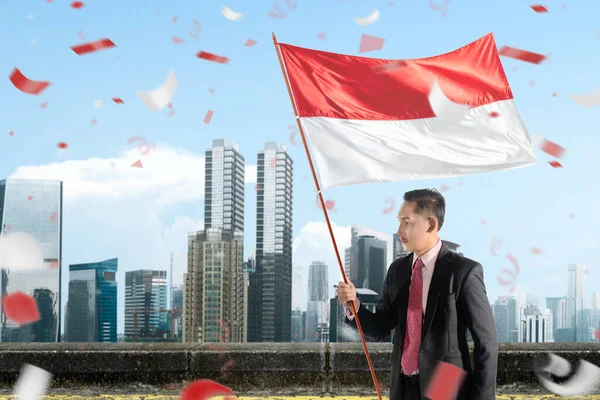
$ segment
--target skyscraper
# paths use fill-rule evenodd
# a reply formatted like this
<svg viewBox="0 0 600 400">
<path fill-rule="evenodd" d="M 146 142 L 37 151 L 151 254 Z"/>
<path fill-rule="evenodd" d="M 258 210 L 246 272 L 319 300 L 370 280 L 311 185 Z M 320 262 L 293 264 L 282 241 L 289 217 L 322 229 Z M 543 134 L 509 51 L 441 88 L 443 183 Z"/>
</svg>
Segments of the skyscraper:
<svg viewBox="0 0 600 400">
<path fill-rule="evenodd" d="M 564 298 L 560 297 L 547 297 L 546 300 L 546 306 L 550 311 L 552 315 L 552 328 L 553 336 L 556 332 L 559 319 L 558 314 L 558 313 L 560 301 Z"/>
<path fill-rule="evenodd" d="M 516 301 L 513 297 L 503 296 L 497 299 L 492 307 L 497 331 L 498 342 L 518 342 L 518 329 L 516 323 L 516 319 L 515 315 L 517 311 Z"/>
<path fill-rule="evenodd" d="M 526 309 L 524 314 L 525 318 L 524 323 L 524 327 L 523 342 L 534 343 L 541 343 L 554 342 L 552 334 L 552 316 L 551 312 L 548 308 L 542 312 L 535 306 L 530 305 Z"/>
<path fill-rule="evenodd" d="M 373 236 L 364 235 L 357 238 L 357 246 L 358 274 L 357 278 L 361 288 L 367 288 L 372 290 L 381 296 L 383 292 L 383 286 L 388 266 L 386 265 L 387 257 L 387 242 L 377 239 Z"/>
<path fill-rule="evenodd" d="M 324 327 L 327 327 L 329 323 L 329 308 L 328 285 L 328 266 L 323 262 L 317 261 L 313 261 L 309 267 L 308 286 L 306 336 L 308 341 L 321 341 L 321 333 Z"/>
<path fill-rule="evenodd" d="M 167 309 L 167 271 L 151 270 L 126 271 L 125 302 L 125 337 L 133 338 L 163 337 L 167 331 L 168 317 L 167 313 L 160 311 Z"/>
<path fill-rule="evenodd" d="M 225 139 L 215 139 L 211 148 L 207 149 L 205 153 L 205 214 L 204 229 L 217 228 L 232 231 L 244 232 L 244 206 L 245 184 L 245 158 L 240 154 L 238 145 Z"/>
<path fill-rule="evenodd" d="M 395 258 L 390 252 L 393 252 L 394 247 L 392 237 L 392 235 L 381 233 L 360 225 L 351 225 L 351 241 L 349 254 L 345 254 L 345 260 L 349 265 L 349 270 L 348 279 L 354 284 L 356 288 L 362 287 L 365 278 L 359 277 L 358 245 L 358 238 L 365 235 L 374 237 L 385 242 L 389 248 L 386 252 L 385 266 L 386 264 L 385 273 L 386 273 L 389 266 Z M 345 267 L 346 271 L 348 268 L 346 265 Z"/>
<path fill-rule="evenodd" d="M 178 287 L 170 287 L 170 312 L 169 327 L 170 335 L 180 340 L 182 339 L 183 313 L 183 290 L 182 285 Z"/>
<path fill-rule="evenodd" d="M 69 265 L 70 274 L 66 322 L 66 342 L 117 342 L 117 282 L 115 277 L 118 269 L 118 258 L 92 263 Z"/>
<path fill-rule="evenodd" d="M 1 297 L 19 291 L 36 298 L 41 319 L 36 322 L 20 326 L 7 319 L 3 305 L 0 303 L 0 342 L 60 342 L 61 304 L 61 291 L 62 225 L 63 185 L 62 181 L 10 179 L 0 181 L 0 277 Z"/>
<path fill-rule="evenodd" d="M 249 307 L 248 314 L 249 325 L 248 342 L 291 342 L 292 274 L 292 228 L 293 170 L 293 162 L 283 145 L 273 142 L 267 142 L 264 149 L 257 154 L 257 200 L 256 265 L 255 272 L 250 275 Z"/>
<path fill-rule="evenodd" d="M 589 324 L 585 323 L 581 318 L 583 310 L 588 308 L 587 305 L 587 269 L 585 265 L 581 264 L 568 265 L 568 277 L 567 298 L 572 301 L 568 305 L 568 318 L 574 321 L 573 327 L 575 328 L 577 341 L 581 340 L 581 338 L 587 335 L 586 328 L 589 328 Z"/>
<path fill-rule="evenodd" d="M 591 321 L 592 327 L 596 329 L 600 328 L 600 292 L 594 292 L 593 294 L 592 292 L 591 311 Z"/>
<path fill-rule="evenodd" d="M 211 342 L 219 342 L 226 339 L 227 332 L 229 342 L 245 342 L 247 333 L 247 315 L 244 306 L 247 302 L 247 273 L 243 268 L 243 233 L 239 231 L 234 232 L 217 228 L 211 228 L 201 231 L 190 233 L 188 237 L 188 271 L 185 275 L 184 290 L 184 318 L 183 341 L 196 343 Z"/>
</svg>

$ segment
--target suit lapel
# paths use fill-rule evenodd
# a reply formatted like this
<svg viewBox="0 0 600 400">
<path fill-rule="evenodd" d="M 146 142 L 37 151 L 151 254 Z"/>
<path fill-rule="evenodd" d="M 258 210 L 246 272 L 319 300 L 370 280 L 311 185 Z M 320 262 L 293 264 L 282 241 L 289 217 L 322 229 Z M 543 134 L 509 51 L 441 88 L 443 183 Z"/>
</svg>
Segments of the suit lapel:
<svg viewBox="0 0 600 400">
<path fill-rule="evenodd" d="M 406 260 L 401 267 L 398 282 L 397 301 L 399 313 L 398 317 L 399 327 L 399 337 L 396 339 L 402 349 L 406 330 L 406 320 L 408 305 L 409 293 L 411 278 L 412 255 L 406 258 Z"/>
<path fill-rule="evenodd" d="M 428 293 L 426 311 L 422 327 L 421 346 L 422 348 L 429 330 L 438 305 L 440 293 L 443 288 L 450 269 L 448 266 L 452 254 L 445 244 L 442 241 L 442 246 L 438 255 L 432 277 Z"/>
</svg>

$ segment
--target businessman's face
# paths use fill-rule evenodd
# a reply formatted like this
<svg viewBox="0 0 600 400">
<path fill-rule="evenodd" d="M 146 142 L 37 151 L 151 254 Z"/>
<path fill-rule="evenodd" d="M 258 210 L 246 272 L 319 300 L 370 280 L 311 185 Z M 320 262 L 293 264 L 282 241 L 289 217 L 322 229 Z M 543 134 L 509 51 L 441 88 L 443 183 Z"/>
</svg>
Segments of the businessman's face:
<svg viewBox="0 0 600 400">
<path fill-rule="evenodd" d="M 428 232 L 431 228 L 431 220 L 425 217 L 415 213 L 416 202 L 404 202 L 399 210 L 398 217 L 400 224 L 397 234 L 401 239 L 405 251 L 414 251 L 418 252 L 424 249 L 428 249 L 432 240 L 432 232 Z"/>
</svg>

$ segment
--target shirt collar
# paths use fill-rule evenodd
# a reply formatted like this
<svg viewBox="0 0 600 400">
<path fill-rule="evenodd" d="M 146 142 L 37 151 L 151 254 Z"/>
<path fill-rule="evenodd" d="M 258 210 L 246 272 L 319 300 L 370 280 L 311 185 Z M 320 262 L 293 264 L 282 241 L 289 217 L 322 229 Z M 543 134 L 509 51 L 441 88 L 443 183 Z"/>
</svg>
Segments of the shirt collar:
<svg viewBox="0 0 600 400">
<path fill-rule="evenodd" d="M 436 261 L 442 246 L 442 242 L 439 238 L 438 241 L 434 247 L 424 254 L 421 258 L 426 269 L 432 269 L 435 265 L 435 261 Z M 413 253 L 412 268 L 415 265 L 417 258 L 415 253 Z"/>
</svg>

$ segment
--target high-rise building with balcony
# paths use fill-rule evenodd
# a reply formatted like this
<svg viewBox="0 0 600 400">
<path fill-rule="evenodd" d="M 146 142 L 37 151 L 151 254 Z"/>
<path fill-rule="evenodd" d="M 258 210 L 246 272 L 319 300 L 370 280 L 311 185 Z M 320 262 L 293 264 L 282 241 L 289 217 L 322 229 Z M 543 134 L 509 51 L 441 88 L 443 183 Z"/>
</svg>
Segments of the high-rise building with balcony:
<svg viewBox="0 0 600 400">
<path fill-rule="evenodd" d="M 165 338 L 168 328 L 168 314 L 163 311 L 167 309 L 167 271 L 151 270 L 126 271 L 125 282 L 125 334 L 126 338 Z"/>
<path fill-rule="evenodd" d="M 9 179 L 0 181 L 0 285 L 2 297 L 15 292 L 22 292 L 31 296 L 36 300 L 40 314 L 40 319 L 30 324 L 20 325 L 7 319 L 2 302 L 0 302 L 0 342 L 60 342 L 61 322 L 61 290 L 62 228 L 63 186 L 61 181 L 43 180 Z"/>
<path fill-rule="evenodd" d="M 70 274 L 66 321 L 66 342 L 117 342 L 117 286 L 116 275 L 118 268 L 118 259 L 115 258 L 99 262 L 69 265 Z"/>
<path fill-rule="evenodd" d="M 249 304 L 248 317 L 249 325 L 248 342 L 291 342 L 292 280 L 292 231 L 293 163 L 284 146 L 275 142 L 267 142 L 264 149 L 257 153 L 257 192 L 256 259 L 255 272 L 250 274 Z"/>
</svg>

